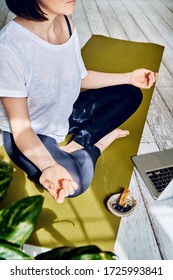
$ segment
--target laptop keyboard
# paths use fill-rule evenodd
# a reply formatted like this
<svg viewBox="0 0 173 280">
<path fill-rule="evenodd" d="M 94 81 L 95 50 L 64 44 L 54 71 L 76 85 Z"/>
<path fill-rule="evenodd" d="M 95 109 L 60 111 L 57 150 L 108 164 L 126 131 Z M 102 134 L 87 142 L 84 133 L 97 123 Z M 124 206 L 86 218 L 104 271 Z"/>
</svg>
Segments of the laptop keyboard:
<svg viewBox="0 0 173 280">
<path fill-rule="evenodd" d="M 154 185 L 158 192 L 162 192 L 170 182 L 173 178 L 173 166 L 168 167 L 160 169 L 147 171 L 146 172 L 149 178 Z"/>
</svg>

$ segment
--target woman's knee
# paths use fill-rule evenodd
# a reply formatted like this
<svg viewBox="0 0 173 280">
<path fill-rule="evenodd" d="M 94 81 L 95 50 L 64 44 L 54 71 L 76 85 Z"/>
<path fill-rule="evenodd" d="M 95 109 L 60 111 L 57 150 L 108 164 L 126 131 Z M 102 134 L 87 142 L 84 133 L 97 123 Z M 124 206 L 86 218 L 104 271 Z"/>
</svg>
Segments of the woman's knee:
<svg viewBox="0 0 173 280">
<path fill-rule="evenodd" d="M 99 158 L 100 152 L 99 150 L 98 152 L 98 148 L 93 146 L 94 147 L 90 147 L 80 150 L 79 150 L 73 153 L 73 156 L 77 164 L 76 163 L 76 167 L 78 167 L 74 174 L 72 176 L 77 183 L 78 183 L 79 187 L 75 192 L 75 194 L 71 197 L 75 197 L 78 196 L 82 194 L 89 188 L 94 175 L 95 166 L 98 156 Z"/>
<path fill-rule="evenodd" d="M 137 107 L 141 104 L 143 97 L 143 95 L 141 89 L 132 85 L 128 85 L 128 92 L 130 95 L 131 101 L 132 99 L 132 104 L 136 105 Z"/>
</svg>

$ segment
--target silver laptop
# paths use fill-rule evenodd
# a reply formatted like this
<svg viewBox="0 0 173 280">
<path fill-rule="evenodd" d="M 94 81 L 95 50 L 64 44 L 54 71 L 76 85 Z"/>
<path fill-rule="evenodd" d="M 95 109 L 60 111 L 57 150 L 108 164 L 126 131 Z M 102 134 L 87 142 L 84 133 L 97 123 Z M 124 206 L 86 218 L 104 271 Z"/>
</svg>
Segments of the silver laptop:
<svg viewBox="0 0 173 280">
<path fill-rule="evenodd" d="M 173 197 L 173 148 L 165 150 L 145 154 L 132 156 L 131 158 L 135 166 L 145 183 L 152 195 L 154 199 L 161 200 Z"/>
</svg>

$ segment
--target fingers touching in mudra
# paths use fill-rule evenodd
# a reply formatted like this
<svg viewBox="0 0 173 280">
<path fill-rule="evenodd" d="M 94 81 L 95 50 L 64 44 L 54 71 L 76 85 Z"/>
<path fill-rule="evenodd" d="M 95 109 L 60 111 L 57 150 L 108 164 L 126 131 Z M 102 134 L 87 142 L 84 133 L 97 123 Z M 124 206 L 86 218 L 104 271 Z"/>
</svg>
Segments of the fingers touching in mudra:
<svg viewBox="0 0 173 280">
<path fill-rule="evenodd" d="M 48 167 L 42 171 L 42 174 L 40 178 L 40 182 L 44 187 L 50 194 L 58 203 L 63 203 L 65 198 L 69 196 L 69 195 L 73 195 L 78 188 L 78 186 L 71 176 L 65 168 L 57 164 L 56 165 Z"/>
<path fill-rule="evenodd" d="M 130 74 L 130 84 L 131 84 L 137 87 L 145 89 L 148 89 L 153 86 L 154 82 L 155 83 L 158 76 L 158 73 L 152 71 L 147 69 L 139 69 L 132 71 Z"/>
</svg>

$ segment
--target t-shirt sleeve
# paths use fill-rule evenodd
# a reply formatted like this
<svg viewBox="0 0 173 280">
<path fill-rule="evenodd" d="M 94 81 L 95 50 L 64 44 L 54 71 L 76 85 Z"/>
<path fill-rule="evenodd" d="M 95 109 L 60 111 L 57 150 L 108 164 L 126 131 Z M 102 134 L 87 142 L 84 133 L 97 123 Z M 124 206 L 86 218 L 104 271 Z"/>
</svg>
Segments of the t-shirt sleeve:
<svg viewBox="0 0 173 280">
<path fill-rule="evenodd" d="M 27 97 L 25 77 L 23 69 L 21 64 L 18 58 L 10 49 L 3 45 L 0 45 L 0 97 L 14 97 L 18 98 Z"/>
<path fill-rule="evenodd" d="M 87 70 L 84 63 L 81 53 L 81 49 L 79 40 L 77 32 L 76 33 L 75 45 L 76 49 L 76 55 L 79 67 L 81 74 L 81 79 L 85 78 L 88 74 Z"/>
</svg>

